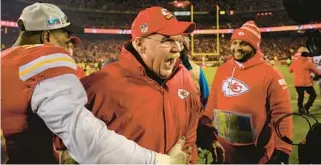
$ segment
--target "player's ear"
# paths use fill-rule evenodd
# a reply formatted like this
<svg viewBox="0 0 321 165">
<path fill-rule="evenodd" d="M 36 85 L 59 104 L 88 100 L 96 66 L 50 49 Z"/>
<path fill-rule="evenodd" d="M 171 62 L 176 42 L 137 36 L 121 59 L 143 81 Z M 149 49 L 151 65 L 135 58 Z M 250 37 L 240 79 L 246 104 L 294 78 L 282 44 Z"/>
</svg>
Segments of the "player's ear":
<svg viewBox="0 0 321 165">
<path fill-rule="evenodd" d="M 135 40 L 132 42 L 135 49 L 138 53 L 144 53 L 146 49 L 145 47 L 143 38 L 139 37 L 135 38 L 137 39 L 133 39 Z"/>
<path fill-rule="evenodd" d="M 48 31 L 43 31 L 41 35 L 41 43 L 45 43 L 43 44 L 48 43 L 50 42 L 50 32 Z"/>
</svg>

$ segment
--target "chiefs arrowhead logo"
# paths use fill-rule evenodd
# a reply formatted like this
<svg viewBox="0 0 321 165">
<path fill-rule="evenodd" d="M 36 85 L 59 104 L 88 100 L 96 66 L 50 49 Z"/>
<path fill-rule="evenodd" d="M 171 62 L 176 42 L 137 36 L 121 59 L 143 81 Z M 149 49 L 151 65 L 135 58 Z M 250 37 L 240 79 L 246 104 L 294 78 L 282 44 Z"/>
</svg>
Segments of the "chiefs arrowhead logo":
<svg viewBox="0 0 321 165">
<path fill-rule="evenodd" d="M 161 9 L 161 14 L 168 20 L 174 17 L 174 15 L 166 9 L 164 8 Z"/>
<path fill-rule="evenodd" d="M 188 97 L 189 96 L 189 92 L 183 89 L 178 89 L 178 96 L 182 99 L 184 99 Z"/>
<path fill-rule="evenodd" d="M 224 79 L 222 86 L 222 92 L 224 92 L 224 95 L 228 97 L 238 96 L 248 92 L 250 89 L 245 83 L 237 79 L 233 78 L 229 78 L 225 80 Z"/>
</svg>

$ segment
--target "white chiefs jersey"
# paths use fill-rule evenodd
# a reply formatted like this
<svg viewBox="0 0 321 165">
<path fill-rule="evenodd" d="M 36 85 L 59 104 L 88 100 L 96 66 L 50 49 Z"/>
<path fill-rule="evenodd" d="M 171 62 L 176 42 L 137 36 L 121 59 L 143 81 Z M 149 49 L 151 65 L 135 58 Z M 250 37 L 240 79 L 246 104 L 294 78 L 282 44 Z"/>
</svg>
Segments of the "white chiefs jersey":
<svg viewBox="0 0 321 165">
<path fill-rule="evenodd" d="M 317 69 L 321 71 L 321 55 L 319 56 L 315 56 L 313 57 L 313 61 L 314 65 L 318 68 Z M 319 81 L 318 79 L 317 83 L 320 87 L 321 90 L 321 78 L 319 78 Z"/>
</svg>

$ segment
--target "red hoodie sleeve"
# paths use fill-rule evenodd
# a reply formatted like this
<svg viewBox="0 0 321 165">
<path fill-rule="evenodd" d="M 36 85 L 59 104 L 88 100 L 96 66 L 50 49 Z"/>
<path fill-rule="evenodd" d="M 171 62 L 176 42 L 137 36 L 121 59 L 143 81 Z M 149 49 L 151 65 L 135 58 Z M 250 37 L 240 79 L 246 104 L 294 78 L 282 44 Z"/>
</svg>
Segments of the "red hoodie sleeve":
<svg viewBox="0 0 321 165">
<path fill-rule="evenodd" d="M 211 87 L 211 89 L 207 104 L 206 108 L 204 113 L 200 119 L 200 124 L 204 125 L 208 127 L 213 128 L 214 132 L 211 132 L 212 137 L 213 135 L 213 140 L 217 140 L 217 133 L 215 128 L 213 127 L 212 122 L 214 117 L 213 115 L 213 111 L 216 107 L 217 109 L 217 95 L 220 91 L 220 83 L 218 79 L 219 76 L 218 75 L 220 72 L 220 66 L 217 70 L 216 74 L 213 80 Z"/>
<path fill-rule="evenodd" d="M 273 69 L 273 72 L 269 75 L 273 75 L 269 85 L 268 90 L 268 99 L 270 107 L 271 115 L 271 120 L 274 126 L 278 119 L 286 114 L 291 113 L 292 113 L 291 106 L 291 101 L 289 91 L 285 80 L 281 74 L 275 69 Z M 281 134 L 286 136 L 292 139 L 293 134 L 292 129 L 293 128 L 292 123 L 292 118 L 291 116 L 286 118 L 280 123 L 280 128 Z M 292 146 L 282 141 L 279 137 L 275 135 L 275 139 L 276 149 L 284 152 L 290 155 L 292 151 Z"/>
<path fill-rule="evenodd" d="M 86 105 L 86 108 L 92 112 L 97 118 L 103 121 L 107 124 L 112 120 L 115 116 L 114 116 L 116 108 L 112 107 L 113 104 L 110 104 L 110 98 L 106 92 L 108 89 L 107 90 L 108 84 L 107 76 L 108 75 L 103 72 L 99 71 L 92 74 L 81 79 L 81 81 L 87 93 L 88 101 Z"/>
<path fill-rule="evenodd" d="M 193 100 L 195 101 L 192 101 L 191 105 L 193 105 L 192 110 L 193 113 L 190 115 L 189 120 L 191 121 L 186 135 L 186 141 L 185 145 L 186 147 L 190 146 L 192 147 L 191 160 L 188 162 L 191 164 L 197 164 L 198 158 L 198 151 L 196 143 L 197 133 L 198 122 L 199 120 L 200 114 L 203 108 L 201 103 L 199 99 L 199 101 Z M 197 99 L 199 98 L 198 96 Z"/>
<path fill-rule="evenodd" d="M 217 98 L 218 100 L 217 94 L 220 92 L 221 82 L 219 82 L 219 74 L 221 69 L 220 68 L 222 67 L 219 67 L 216 72 L 215 76 L 212 82 L 211 89 L 207 104 L 206 109 L 204 113 L 204 115 L 208 117 L 209 119 L 213 120 L 213 111 L 216 107 L 217 109 Z"/>
</svg>

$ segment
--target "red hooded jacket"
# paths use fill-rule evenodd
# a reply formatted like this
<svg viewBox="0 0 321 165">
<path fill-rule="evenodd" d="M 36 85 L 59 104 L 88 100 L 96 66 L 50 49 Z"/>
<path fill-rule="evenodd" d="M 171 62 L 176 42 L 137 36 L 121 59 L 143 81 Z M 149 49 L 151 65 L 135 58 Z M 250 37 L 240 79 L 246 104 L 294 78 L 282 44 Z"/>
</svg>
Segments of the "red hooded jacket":
<svg viewBox="0 0 321 165">
<path fill-rule="evenodd" d="M 313 81 L 311 75 L 311 73 L 314 73 L 318 75 L 321 75 L 321 71 L 319 71 L 313 63 L 308 57 L 298 56 L 297 58 L 292 61 L 292 63 L 289 68 L 289 72 L 294 74 L 294 85 L 298 87 L 313 86 Z"/>
<path fill-rule="evenodd" d="M 77 73 L 76 74 L 79 79 L 80 79 L 86 76 L 84 71 L 81 67 L 77 66 Z"/>
<path fill-rule="evenodd" d="M 292 149 L 290 145 L 286 144 L 277 137 L 271 123 L 266 126 L 272 130 L 272 134 L 266 137 L 267 142 L 263 143 L 264 140 L 258 138 L 270 113 L 272 123 L 275 123 L 282 115 L 292 112 L 289 92 L 285 81 L 277 70 L 263 60 L 263 56 L 259 51 L 251 59 L 241 65 L 232 59 L 219 67 L 214 78 L 204 117 L 214 120 L 213 122 L 218 132 L 218 139 L 225 150 L 225 155 L 227 163 L 237 164 L 262 163 L 266 162 L 266 156 L 259 155 L 260 150 L 270 158 L 274 150 L 277 149 L 290 154 Z M 292 138 L 292 118 L 286 118 L 281 124 L 281 130 L 282 134 Z M 262 148 L 256 147 L 259 143 L 265 145 Z M 261 150 L 265 148 L 265 152 Z"/>
<path fill-rule="evenodd" d="M 196 130 L 202 107 L 197 90 L 193 82 L 189 73 L 182 64 L 176 66 L 174 74 L 167 80 L 160 83 L 156 81 L 157 76 L 147 69 L 138 54 L 134 49 L 130 43 L 123 49 L 118 61 L 109 64 L 101 71 L 96 72 L 82 79 L 81 80 L 87 92 L 88 98 L 88 103 L 87 108 L 91 110 L 96 117 L 102 120 L 107 124 L 108 128 L 136 142 L 142 146 L 160 153 L 167 153 L 182 136 L 186 137 L 186 142 L 185 147 L 192 147 L 193 151 L 192 160 L 188 163 L 197 163 Z"/>
</svg>

